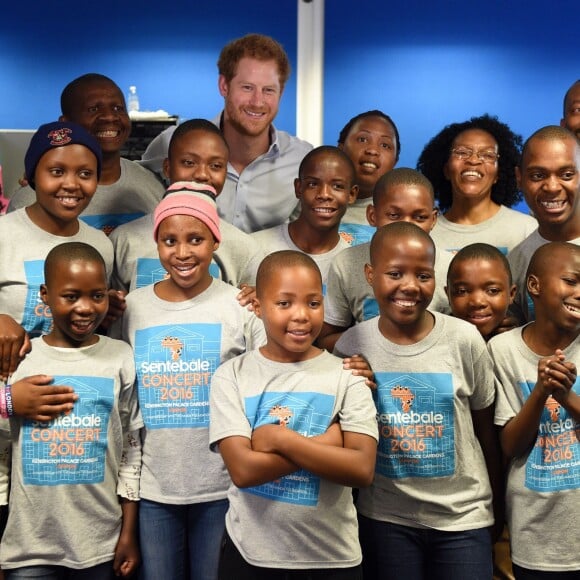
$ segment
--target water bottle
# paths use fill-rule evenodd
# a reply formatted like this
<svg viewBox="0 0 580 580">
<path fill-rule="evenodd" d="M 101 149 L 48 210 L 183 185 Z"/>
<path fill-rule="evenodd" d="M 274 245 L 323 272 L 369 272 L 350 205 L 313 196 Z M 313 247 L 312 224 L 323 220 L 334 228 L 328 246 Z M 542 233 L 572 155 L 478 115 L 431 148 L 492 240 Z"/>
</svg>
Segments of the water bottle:
<svg viewBox="0 0 580 580">
<path fill-rule="evenodd" d="M 136 86 L 130 86 L 129 89 L 128 97 L 127 101 L 128 111 L 131 112 L 139 111 L 139 98 L 137 92 Z"/>
</svg>

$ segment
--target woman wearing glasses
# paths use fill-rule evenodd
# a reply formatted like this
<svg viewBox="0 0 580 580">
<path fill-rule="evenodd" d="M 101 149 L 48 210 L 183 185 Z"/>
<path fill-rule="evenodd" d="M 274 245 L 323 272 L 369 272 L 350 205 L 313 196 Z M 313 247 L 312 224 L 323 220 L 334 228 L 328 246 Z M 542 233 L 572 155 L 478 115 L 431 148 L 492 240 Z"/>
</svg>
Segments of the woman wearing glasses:
<svg viewBox="0 0 580 580">
<path fill-rule="evenodd" d="M 514 167 L 519 163 L 522 138 L 495 117 L 484 115 L 462 123 L 455 123 L 447 126 L 428 143 L 419 157 L 418 168 L 433 184 L 441 214 L 431 234 L 438 249 L 454 252 L 471 243 L 482 242 L 492 244 L 505 254 L 537 228 L 537 221 L 530 216 L 510 208 L 522 199 L 517 187 Z"/>
</svg>

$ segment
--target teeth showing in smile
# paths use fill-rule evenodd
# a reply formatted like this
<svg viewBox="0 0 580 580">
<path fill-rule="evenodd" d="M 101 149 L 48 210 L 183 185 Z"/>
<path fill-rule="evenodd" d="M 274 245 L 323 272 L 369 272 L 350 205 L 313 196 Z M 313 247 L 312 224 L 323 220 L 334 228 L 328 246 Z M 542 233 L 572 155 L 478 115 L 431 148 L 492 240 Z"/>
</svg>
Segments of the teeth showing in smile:
<svg viewBox="0 0 580 580">
<path fill-rule="evenodd" d="M 360 164 L 366 168 L 373 169 L 377 169 L 378 167 L 378 165 L 372 162 L 364 162 Z"/>
<path fill-rule="evenodd" d="M 251 117 L 260 118 L 266 114 L 262 112 L 257 112 L 246 110 L 245 113 Z"/>
<path fill-rule="evenodd" d="M 417 302 L 418 301 L 404 300 L 394 300 L 394 303 L 399 306 L 406 308 L 408 307 L 412 307 L 416 306 Z"/>
<path fill-rule="evenodd" d="M 557 200 L 555 201 L 541 201 L 540 204 L 543 207 L 549 210 L 554 209 L 561 209 L 566 204 L 566 200 Z"/>
<path fill-rule="evenodd" d="M 473 177 L 479 179 L 483 177 L 483 176 L 480 172 L 473 170 L 466 170 L 461 173 L 462 177 Z"/>
<path fill-rule="evenodd" d="M 61 197 L 57 197 L 57 199 L 62 205 L 69 206 L 73 206 L 77 205 L 81 198 L 77 197 L 69 196 L 63 197 L 65 196 L 59 196 Z"/>
<path fill-rule="evenodd" d="M 105 130 L 107 131 L 101 131 L 96 134 L 97 138 L 114 138 L 118 136 L 119 135 L 119 131 L 109 130 Z"/>
<path fill-rule="evenodd" d="M 322 213 L 327 214 L 333 213 L 335 210 L 332 208 L 322 207 L 320 208 L 314 208 L 314 211 L 318 213 Z"/>
<path fill-rule="evenodd" d="M 294 330 L 290 331 L 289 329 L 288 333 L 292 335 L 300 337 L 306 336 L 310 333 L 308 331 L 302 330 Z"/>
<path fill-rule="evenodd" d="M 577 317 L 580 317 L 580 308 L 578 308 L 569 304 L 564 304 L 564 305 L 566 309 Z"/>
</svg>

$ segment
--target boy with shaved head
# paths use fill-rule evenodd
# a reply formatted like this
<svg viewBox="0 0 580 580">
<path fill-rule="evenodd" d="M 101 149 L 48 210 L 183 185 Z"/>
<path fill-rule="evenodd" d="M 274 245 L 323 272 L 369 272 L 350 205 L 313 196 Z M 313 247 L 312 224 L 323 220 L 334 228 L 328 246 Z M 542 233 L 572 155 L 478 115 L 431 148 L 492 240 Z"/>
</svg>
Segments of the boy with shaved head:
<svg viewBox="0 0 580 580">
<path fill-rule="evenodd" d="M 357 504 L 365 578 L 397 579 L 404 578 L 423 579 L 434 578 L 483 580 L 490 578 L 492 569 L 490 528 L 494 521 L 493 505 L 499 529 L 503 523 L 500 452 L 493 425 L 494 381 L 491 362 L 483 339 L 472 323 L 428 310 L 435 291 L 435 245 L 428 233 L 413 223 L 397 222 L 380 227 L 374 235 L 370 247 L 370 263 L 365 264 L 364 272 L 378 302 L 379 316 L 356 325 L 343 333 L 333 351 L 340 356 L 358 353 L 366 358 L 375 373 L 377 388 L 375 395 L 380 436 L 374 482 L 370 487 L 360 490 Z"/>
<path fill-rule="evenodd" d="M 580 553 L 577 548 L 577 523 L 580 516 L 580 444 L 578 438 L 580 423 L 580 389 L 577 377 L 577 366 L 580 362 L 580 247 L 566 242 L 550 242 L 542 246 L 534 253 L 527 271 L 527 289 L 535 307 L 535 322 L 492 338 L 489 345 L 499 386 L 495 414 L 495 423 L 502 428 L 501 442 L 504 453 L 510 460 L 507 487 L 507 519 L 510 530 L 514 571 L 517 580 L 578 578 L 580 573 Z"/>
<path fill-rule="evenodd" d="M 538 222 L 538 229 L 529 236 L 509 253 L 508 258 L 514 281 L 517 287 L 516 303 L 516 313 L 524 322 L 534 318 L 532 301 L 526 294 L 526 272 L 530 258 L 536 249 L 549 242 L 556 241 L 580 244 L 580 144 L 572 133 L 563 127 L 555 126 L 546 126 L 535 132 L 524 145 L 520 167 L 516 167 L 516 174 L 520 188 L 523 192 L 527 203 Z"/>
</svg>

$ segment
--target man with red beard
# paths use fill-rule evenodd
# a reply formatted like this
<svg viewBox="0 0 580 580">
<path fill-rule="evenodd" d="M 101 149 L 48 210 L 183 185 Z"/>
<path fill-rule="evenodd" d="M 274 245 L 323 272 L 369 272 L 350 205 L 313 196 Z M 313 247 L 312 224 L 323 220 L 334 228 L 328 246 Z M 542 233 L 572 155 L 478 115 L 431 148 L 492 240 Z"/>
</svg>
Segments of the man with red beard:
<svg viewBox="0 0 580 580">
<path fill-rule="evenodd" d="M 226 183 L 217 203 L 221 218 L 249 233 L 285 223 L 297 209 L 298 202 L 294 194 L 293 182 L 302 159 L 312 146 L 308 143 L 275 128 L 272 123 L 277 113 L 284 87 L 290 73 L 288 57 L 281 45 L 270 37 L 258 34 L 250 34 L 231 42 L 222 49 L 218 61 L 218 88 L 224 100 L 224 111 L 212 121 L 222 130 L 230 151 Z M 143 155 L 142 164 L 158 174 L 162 175 L 162 165 L 174 127 L 170 127 L 153 140 Z"/>
</svg>

